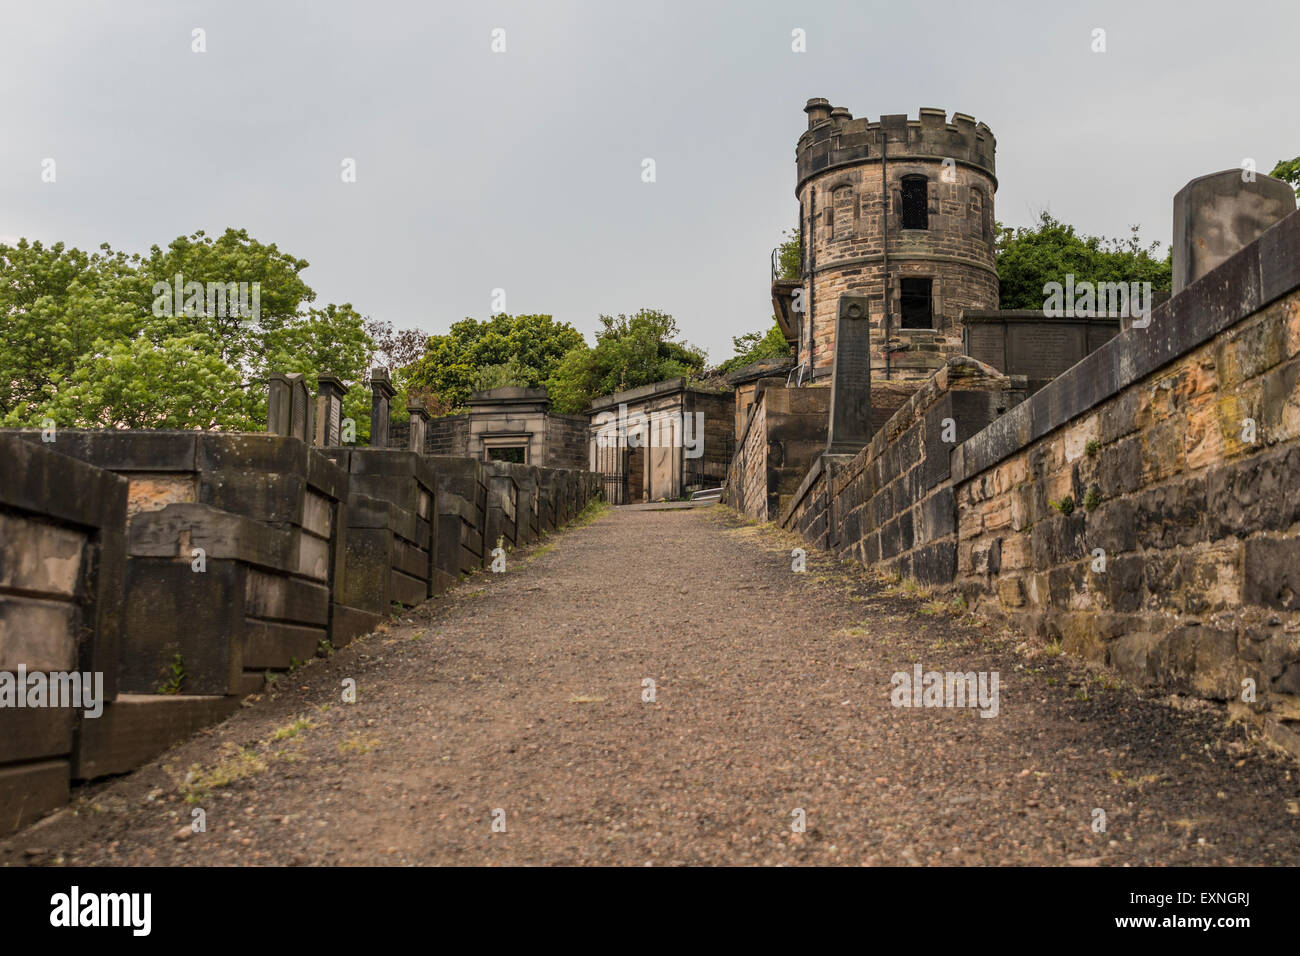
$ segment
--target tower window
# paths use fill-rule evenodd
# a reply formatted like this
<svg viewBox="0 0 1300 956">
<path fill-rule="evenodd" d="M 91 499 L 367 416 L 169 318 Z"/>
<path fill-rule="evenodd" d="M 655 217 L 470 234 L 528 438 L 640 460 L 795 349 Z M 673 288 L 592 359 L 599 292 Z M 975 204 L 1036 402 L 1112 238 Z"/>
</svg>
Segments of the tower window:
<svg viewBox="0 0 1300 956">
<path fill-rule="evenodd" d="M 931 288 L 932 278 L 901 278 L 900 282 L 901 302 L 901 328 L 928 329 L 933 327 Z"/>
<path fill-rule="evenodd" d="M 901 179 L 902 195 L 902 229 L 928 229 L 928 213 L 927 180 L 924 176 L 906 176 Z"/>
</svg>

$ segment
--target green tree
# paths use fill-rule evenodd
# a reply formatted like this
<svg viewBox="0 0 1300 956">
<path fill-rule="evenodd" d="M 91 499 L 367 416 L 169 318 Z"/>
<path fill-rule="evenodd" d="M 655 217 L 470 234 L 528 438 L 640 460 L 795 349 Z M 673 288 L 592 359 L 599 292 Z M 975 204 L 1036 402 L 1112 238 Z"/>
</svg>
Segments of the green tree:
<svg viewBox="0 0 1300 956">
<path fill-rule="evenodd" d="M 138 267 L 150 286 L 153 297 L 148 334 L 155 339 L 198 333 L 212 341 L 228 364 L 248 370 L 265 371 L 264 339 L 300 317 L 302 306 L 315 300 L 315 293 L 299 275 L 310 263 L 281 252 L 275 244 L 266 245 L 251 238 L 245 230 L 228 229 L 215 239 L 201 231 L 173 240 L 164 251 L 155 245 Z M 255 282 L 258 288 L 257 316 L 242 316 L 228 299 L 224 304 L 205 295 L 199 308 L 189 301 L 177 302 L 173 290 L 178 275 L 184 283 L 247 284 L 250 290 Z"/>
<path fill-rule="evenodd" d="M 719 365 L 718 373 L 726 374 L 766 358 L 789 356 L 791 352 L 790 346 L 774 317 L 772 323 L 766 333 L 755 331 L 731 338 L 736 355 Z"/>
<path fill-rule="evenodd" d="M 1046 283 L 1064 282 L 1066 274 L 1073 274 L 1076 282 L 1151 282 L 1153 292 L 1170 291 L 1172 278 L 1171 250 L 1163 259 L 1157 257 L 1160 242 L 1142 245 L 1136 225 L 1126 240 L 1117 240 L 1077 235 L 1074 228 L 1043 212 L 1036 226 L 1014 229 L 997 224 L 998 239 L 996 249 L 1001 309 L 1039 309 L 1043 307 Z"/>
<path fill-rule="evenodd" d="M 796 280 L 802 278 L 802 271 L 803 253 L 800 227 L 796 227 L 786 232 L 782 241 L 777 248 L 777 264 L 778 272 L 777 279 Z"/>
<path fill-rule="evenodd" d="M 529 382 L 535 378 L 534 371 L 522 363 L 517 356 L 511 356 L 505 363 L 485 366 L 476 372 L 473 385 L 475 392 L 510 386 L 519 387 L 530 387 Z"/>
<path fill-rule="evenodd" d="M 456 408 L 466 406 L 481 374 L 488 366 L 509 366 L 512 381 L 527 387 L 540 387 L 546 382 L 562 359 L 571 349 L 585 345 L 582 335 L 568 323 L 557 322 L 549 315 L 509 315 L 500 313 L 485 321 L 467 318 L 453 324 L 447 333 L 429 337 L 425 355 L 410 366 L 406 381 L 408 386 L 435 396 L 446 407 Z"/>
<path fill-rule="evenodd" d="M 567 354 L 546 384 L 555 410 L 566 413 L 579 413 L 596 397 L 676 377 L 697 377 L 704 370 L 706 355 L 703 350 L 676 340 L 679 332 L 674 318 L 669 314 L 649 309 L 642 309 L 632 315 L 600 316 L 595 347 L 579 346 Z"/>
<path fill-rule="evenodd" d="M 253 431 L 263 430 L 265 422 L 249 417 L 240 373 L 221 358 L 210 339 L 196 332 L 186 336 L 168 338 L 157 344 L 145 337 L 108 343 L 101 341 L 94 354 L 86 356 L 69 376 L 57 381 L 54 395 L 41 412 L 63 427 L 167 429 L 218 428 Z"/>
<path fill-rule="evenodd" d="M 266 380 L 270 371 L 303 371 L 314 388 L 316 376 L 327 371 L 353 384 L 346 405 L 365 435 L 369 403 L 364 374 L 381 346 L 367 332 L 366 321 L 348 304 L 304 309 L 316 296 L 300 275 L 307 263 L 231 228 L 214 240 L 200 231 L 151 250 L 147 257 L 124 255 L 104 246 L 96 254 L 21 240 L 0 250 L 0 351 L 0 421 L 7 425 L 36 425 L 48 416 L 61 425 L 262 430 L 265 420 Z M 243 315 L 227 292 L 231 283 L 247 285 L 251 315 Z M 221 284 L 223 296 L 207 296 L 207 283 Z M 183 287 L 179 302 L 174 290 L 178 274 Z M 395 410 L 395 418 L 404 417 L 404 401 Z"/>
<path fill-rule="evenodd" d="M 1269 175 L 1284 180 L 1294 187 L 1298 199 L 1300 199 L 1300 156 L 1288 161 L 1279 160 Z"/>
<path fill-rule="evenodd" d="M 98 341 L 126 341 L 138 334 L 148 319 L 149 287 L 128 258 L 105 245 L 93 255 L 57 242 L 51 247 L 21 239 L 13 246 L 0 246 L 0 418 L 9 424 L 26 423 L 47 400 L 54 382 L 75 372 L 81 356 L 91 353 Z"/>
</svg>

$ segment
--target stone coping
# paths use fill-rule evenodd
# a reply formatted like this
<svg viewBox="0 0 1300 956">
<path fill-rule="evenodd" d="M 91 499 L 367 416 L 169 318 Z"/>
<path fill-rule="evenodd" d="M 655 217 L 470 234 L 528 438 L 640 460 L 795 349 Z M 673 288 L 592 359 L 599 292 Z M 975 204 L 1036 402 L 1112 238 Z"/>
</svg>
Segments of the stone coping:
<svg viewBox="0 0 1300 956">
<path fill-rule="evenodd" d="M 1259 239 L 1152 311 L 1148 328 L 1127 328 L 1022 403 L 956 448 L 952 454 L 952 479 L 955 484 L 980 474 L 1185 354 L 1300 286 L 1300 210 L 1267 229 Z"/>
</svg>

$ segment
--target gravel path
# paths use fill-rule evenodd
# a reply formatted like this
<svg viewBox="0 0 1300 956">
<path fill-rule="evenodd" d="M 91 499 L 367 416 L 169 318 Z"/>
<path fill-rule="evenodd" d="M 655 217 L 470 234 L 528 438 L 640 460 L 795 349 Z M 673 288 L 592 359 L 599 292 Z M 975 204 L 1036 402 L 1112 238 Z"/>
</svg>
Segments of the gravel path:
<svg viewBox="0 0 1300 956">
<path fill-rule="evenodd" d="M 805 574 L 791 573 L 791 538 L 715 509 L 616 512 L 551 538 L 543 549 L 510 555 L 507 574 L 482 574 L 351 646 L 287 676 L 279 689 L 128 777 L 84 788 L 74 806 L 0 843 L 0 862 L 91 864 L 1038 864 L 1300 863 L 1300 785 L 1293 763 L 1261 751 L 1212 709 L 1149 698 L 1063 658 L 1037 650 L 814 551 Z M 977 708 L 891 707 L 891 674 L 924 670 L 999 672 L 998 715 L 982 719 Z M 359 687 L 355 705 L 340 702 L 340 683 L 351 676 Z M 207 832 L 193 834 L 188 825 L 195 808 L 205 811 Z M 806 833 L 792 830 L 797 808 L 805 811 Z M 647 677 L 655 682 L 655 702 L 642 701 Z M 496 809 L 504 811 L 505 833 L 492 830 Z M 1097 809 L 1105 812 L 1105 833 L 1093 831 Z"/>
</svg>

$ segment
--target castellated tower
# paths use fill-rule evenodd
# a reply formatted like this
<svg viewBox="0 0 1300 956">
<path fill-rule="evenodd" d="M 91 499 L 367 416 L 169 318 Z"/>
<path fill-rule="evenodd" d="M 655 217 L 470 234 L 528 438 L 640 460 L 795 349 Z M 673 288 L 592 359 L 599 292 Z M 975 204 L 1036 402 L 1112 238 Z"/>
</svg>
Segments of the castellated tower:
<svg viewBox="0 0 1300 956">
<path fill-rule="evenodd" d="M 960 112 L 949 123 L 943 110 L 922 108 L 914 121 L 905 115 L 885 115 L 877 122 L 853 118 L 847 110 L 818 97 L 807 102 L 809 127 L 797 143 L 798 196 L 803 240 L 802 313 L 797 313 L 798 359 L 817 381 L 831 375 L 838 300 L 846 292 L 870 297 L 872 380 L 925 378 L 962 348 L 961 312 L 965 309 L 996 309 L 1000 300 L 994 250 L 995 139 L 987 126 Z"/>
</svg>

